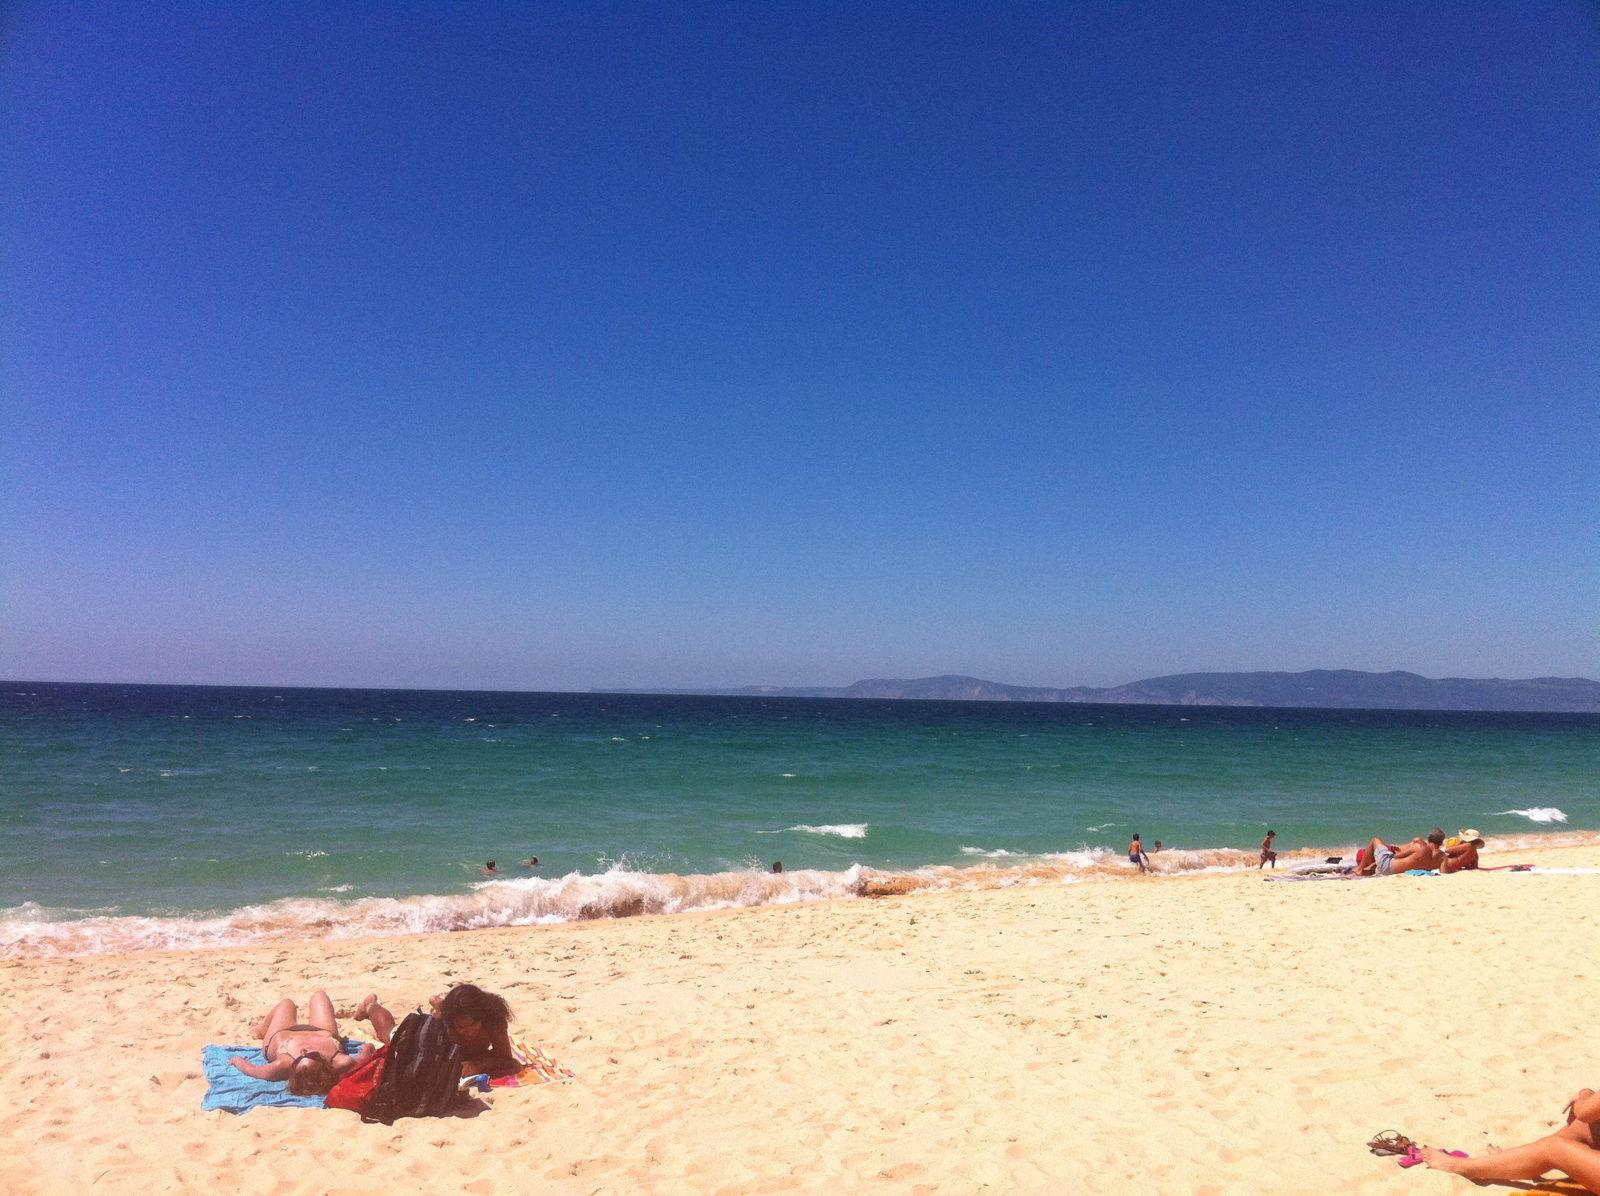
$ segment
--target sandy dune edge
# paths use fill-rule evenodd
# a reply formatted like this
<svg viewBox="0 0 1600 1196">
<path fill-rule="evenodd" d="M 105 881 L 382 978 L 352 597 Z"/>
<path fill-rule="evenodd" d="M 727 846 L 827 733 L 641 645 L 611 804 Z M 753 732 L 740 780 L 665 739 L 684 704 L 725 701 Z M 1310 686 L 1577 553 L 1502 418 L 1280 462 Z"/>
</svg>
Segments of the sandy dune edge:
<svg viewBox="0 0 1600 1196">
<path fill-rule="evenodd" d="M 1600 1061 L 1576 1012 L 1595 987 L 1600 876 L 1487 874 L 1361 882 L 1266 883 L 1254 873 L 904 897 L 382 940 L 17 962 L 0 965 L 0 1000 L 13 1026 L 0 1053 L 0 1189 L 18 1194 L 72 1188 L 293 1193 L 426 1191 L 721 1192 L 1472 1192 L 1471 1184 L 1367 1155 L 1363 1140 L 1386 1127 L 1469 1152 L 1546 1132 L 1577 1087 L 1600 1086 Z M 342 1009 L 370 989 L 403 1006 L 452 980 L 472 979 L 509 997 L 523 1034 L 579 1073 L 573 1082 L 493 1093 L 477 1116 L 363 1127 L 346 1112 L 261 1109 L 242 1117 L 201 1111 L 200 1046 L 246 1039 L 248 1024 L 279 996 L 325 985 Z M 1600 867 L 1600 848 L 1537 851 L 1545 866 Z"/>
</svg>

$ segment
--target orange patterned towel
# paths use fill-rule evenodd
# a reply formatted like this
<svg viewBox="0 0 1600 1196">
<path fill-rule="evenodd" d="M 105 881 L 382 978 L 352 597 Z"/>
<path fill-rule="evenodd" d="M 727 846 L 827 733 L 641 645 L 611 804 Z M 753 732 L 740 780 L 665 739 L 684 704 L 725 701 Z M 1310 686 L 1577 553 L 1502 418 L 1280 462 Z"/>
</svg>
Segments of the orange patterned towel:
<svg viewBox="0 0 1600 1196">
<path fill-rule="evenodd" d="M 512 1040 L 513 1055 L 525 1066 L 515 1074 L 490 1079 L 491 1087 L 516 1087 L 541 1084 L 576 1077 L 574 1072 L 560 1065 L 537 1047 L 531 1047 L 520 1040 Z"/>
</svg>

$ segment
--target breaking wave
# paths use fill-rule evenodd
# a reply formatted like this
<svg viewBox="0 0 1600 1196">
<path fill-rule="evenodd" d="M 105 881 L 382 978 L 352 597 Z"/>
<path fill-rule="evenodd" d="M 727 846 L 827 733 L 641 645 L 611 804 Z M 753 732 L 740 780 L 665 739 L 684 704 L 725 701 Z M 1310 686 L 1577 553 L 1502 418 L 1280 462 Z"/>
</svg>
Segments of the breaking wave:
<svg viewBox="0 0 1600 1196">
<path fill-rule="evenodd" d="M 50 909 L 31 902 L 0 910 L 0 959 L 240 946 L 278 941 L 341 940 L 529 925 L 939 891 L 963 891 L 1095 881 L 1126 882 L 1143 880 L 1121 853 L 1087 845 L 1074 850 L 1032 855 L 1000 848 L 964 847 L 965 865 L 929 865 L 905 871 L 877 870 L 858 864 L 840 871 L 798 869 L 776 874 L 757 869 L 690 875 L 631 870 L 620 864 L 600 874 L 571 873 L 559 878 L 524 877 L 481 881 L 466 893 L 388 898 L 295 897 L 206 916 L 129 916 L 112 909 Z M 1258 853 L 1231 848 L 1167 849 L 1148 857 L 1155 878 L 1255 869 Z M 1600 844 L 1600 831 L 1548 831 L 1491 837 L 1487 852 Z M 1328 855 L 1354 856 L 1354 846 L 1280 851 L 1279 868 L 1319 863 Z M 865 837 L 865 824 L 858 827 L 789 828 L 818 833 Z"/>
<path fill-rule="evenodd" d="M 1558 808 L 1550 807 L 1536 807 L 1525 809 L 1517 809 L 1495 812 L 1493 816 L 1518 816 L 1523 817 L 1533 822 L 1546 824 L 1555 823 L 1565 823 L 1569 820 L 1567 814 Z"/>
</svg>

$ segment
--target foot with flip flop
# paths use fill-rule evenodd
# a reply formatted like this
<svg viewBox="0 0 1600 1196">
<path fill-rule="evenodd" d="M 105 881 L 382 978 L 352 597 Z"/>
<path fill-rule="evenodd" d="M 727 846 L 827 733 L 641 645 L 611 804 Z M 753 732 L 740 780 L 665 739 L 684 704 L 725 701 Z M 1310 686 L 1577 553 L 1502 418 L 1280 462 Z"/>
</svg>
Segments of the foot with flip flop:
<svg viewBox="0 0 1600 1196">
<path fill-rule="evenodd" d="M 1376 1155 L 1398 1155 L 1398 1165 L 1403 1168 L 1415 1166 L 1425 1162 L 1423 1151 L 1429 1148 L 1418 1145 L 1412 1140 L 1395 1130 L 1388 1130 L 1374 1136 L 1367 1144 L 1370 1151 Z M 1465 1152 L 1450 1150 L 1439 1153 L 1459 1158 L 1471 1157 Z"/>
</svg>

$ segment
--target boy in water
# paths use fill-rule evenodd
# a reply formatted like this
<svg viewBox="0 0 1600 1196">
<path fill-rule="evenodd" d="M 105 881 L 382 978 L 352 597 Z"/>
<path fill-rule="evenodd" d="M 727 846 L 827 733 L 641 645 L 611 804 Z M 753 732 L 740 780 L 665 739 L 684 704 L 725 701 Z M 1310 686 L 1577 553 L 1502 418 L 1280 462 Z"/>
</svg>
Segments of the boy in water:
<svg viewBox="0 0 1600 1196">
<path fill-rule="evenodd" d="M 1148 858 L 1144 851 L 1139 833 L 1135 833 L 1128 849 L 1128 857 L 1130 862 L 1135 864 L 1143 874 L 1148 871 Z"/>
<path fill-rule="evenodd" d="M 1276 834 L 1275 830 L 1269 829 L 1261 844 L 1258 871 L 1269 863 L 1275 868 L 1277 853 L 1272 845 Z"/>
</svg>

